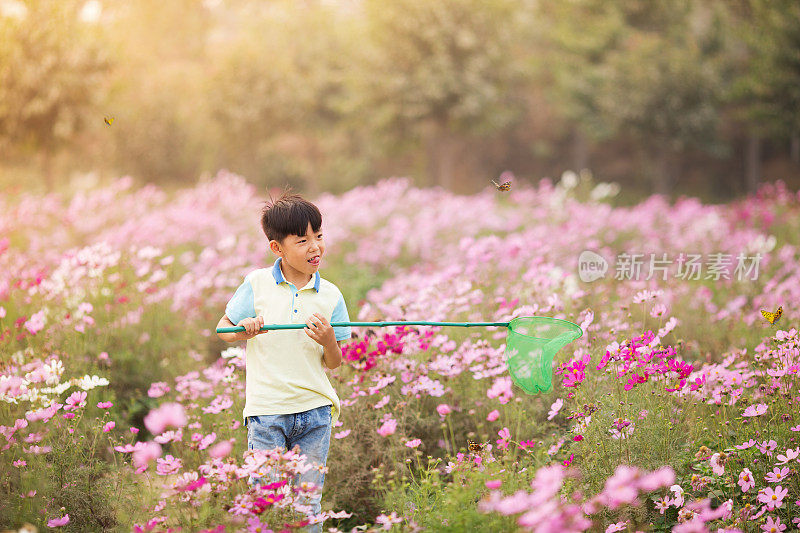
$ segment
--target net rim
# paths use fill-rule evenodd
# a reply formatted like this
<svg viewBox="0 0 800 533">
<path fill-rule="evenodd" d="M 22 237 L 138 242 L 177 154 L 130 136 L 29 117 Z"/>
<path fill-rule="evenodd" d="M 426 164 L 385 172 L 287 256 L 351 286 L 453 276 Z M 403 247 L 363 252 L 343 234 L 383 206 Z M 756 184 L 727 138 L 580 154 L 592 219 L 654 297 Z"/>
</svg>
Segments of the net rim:
<svg viewBox="0 0 800 533">
<path fill-rule="evenodd" d="M 580 326 L 568 320 L 551 317 L 533 316 L 520 316 L 512 319 L 509 323 L 508 328 L 510 332 L 527 338 L 543 340 L 552 340 L 552 338 L 543 338 L 525 334 L 513 329 L 514 324 L 527 319 L 542 319 L 550 321 L 557 321 L 562 322 L 571 326 L 576 330 L 575 333 L 580 333 L 574 338 L 576 339 L 582 337 L 584 332 Z"/>
</svg>

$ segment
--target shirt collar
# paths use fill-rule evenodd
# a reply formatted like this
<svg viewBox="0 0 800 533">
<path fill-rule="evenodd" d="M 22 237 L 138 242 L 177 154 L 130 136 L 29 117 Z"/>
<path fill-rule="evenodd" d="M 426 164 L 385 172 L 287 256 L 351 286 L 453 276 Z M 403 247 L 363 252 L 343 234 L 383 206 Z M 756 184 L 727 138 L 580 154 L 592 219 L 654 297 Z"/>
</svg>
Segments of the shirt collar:
<svg viewBox="0 0 800 533">
<path fill-rule="evenodd" d="M 276 284 L 279 284 L 283 282 L 289 283 L 284 277 L 280 268 L 282 258 L 278 257 L 273 266 L 272 270 L 273 276 L 276 281 Z M 313 288 L 318 294 L 320 287 L 320 276 L 318 271 L 314 273 L 313 279 L 314 283 Z M 307 285 L 299 290 L 304 289 L 309 286 Z"/>
</svg>

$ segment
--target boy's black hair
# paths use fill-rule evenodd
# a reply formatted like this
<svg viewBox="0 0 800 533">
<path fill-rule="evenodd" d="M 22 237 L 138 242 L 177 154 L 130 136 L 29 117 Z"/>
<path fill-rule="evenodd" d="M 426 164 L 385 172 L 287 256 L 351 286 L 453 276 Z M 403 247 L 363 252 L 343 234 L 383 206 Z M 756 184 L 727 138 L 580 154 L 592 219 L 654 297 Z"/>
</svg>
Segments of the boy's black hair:
<svg viewBox="0 0 800 533">
<path fill-rule="evenodd" d="M 271 192 L 262 212 L 261 222 L 263 231 L 269 240 L 275 240 L 281 243 L 288 235 L 305 236 L 310 222 L 313 232 L 317 232 L 321 229 L 322 217 L 318 208 L 312 203 L 304 199 L 298 194 L 292 193 L 291 188 L 287 187 L 278 199 L 273 199 Z"/>
</svg>

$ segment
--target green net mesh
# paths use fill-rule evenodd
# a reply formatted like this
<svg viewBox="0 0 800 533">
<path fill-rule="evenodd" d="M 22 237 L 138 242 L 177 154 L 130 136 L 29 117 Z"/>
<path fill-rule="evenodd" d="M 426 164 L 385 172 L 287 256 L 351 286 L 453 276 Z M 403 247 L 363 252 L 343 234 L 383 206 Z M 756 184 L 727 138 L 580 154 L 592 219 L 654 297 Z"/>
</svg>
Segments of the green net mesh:
<svg viewBox="0 0 800 533">
<path fill-rule="evenodd" d="M 511 376 L 514 382 L 528 394 L 550 391 L 552 385 L 552 362 L 555 355 L 559 350 L 582 335 L 582 330 L 578 325 L 565 320 L 546 317 L 521 317 L 511 320 L 506 341 L 505 358 Z"/>
</svg>

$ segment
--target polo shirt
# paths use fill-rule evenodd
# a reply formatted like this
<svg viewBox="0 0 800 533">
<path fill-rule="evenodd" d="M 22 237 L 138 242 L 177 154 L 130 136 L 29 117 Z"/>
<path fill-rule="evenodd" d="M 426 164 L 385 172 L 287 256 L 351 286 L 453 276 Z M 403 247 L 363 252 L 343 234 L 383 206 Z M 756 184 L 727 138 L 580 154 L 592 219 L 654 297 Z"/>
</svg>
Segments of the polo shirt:
<svg viewBox="0 0 800 533">
<path fill-rule="evenodd" d="M 330 404 L 334 424 L 340 416 L 340 401 L 324 370 L 323 347 L 308 336 L 303 329 L 271 330 L 267 333 L 255 336 L 247 341 L 245 375 L 246 400 L 243 415 L 244 421 L 249 416 L 288 414 L 298 413 Z M 344 299 L 339 289 L 316 272 L 306 285 L 299 289 L 285 279 L 280 268 L 282 258 L 278 257 L 272 267 L 259 269 L 249 272 L 226 306 L 226 315 L 234 325 L 248 317 L 264 316 L 264 324 L 305 323 L 308 317 L 317 312 L 331 322 L 348 322 L 349 318 Z M 351 327 L 334 327 L 336 341 L 351 338 Z"/>
</svg>

